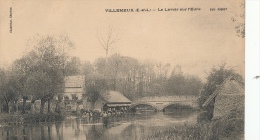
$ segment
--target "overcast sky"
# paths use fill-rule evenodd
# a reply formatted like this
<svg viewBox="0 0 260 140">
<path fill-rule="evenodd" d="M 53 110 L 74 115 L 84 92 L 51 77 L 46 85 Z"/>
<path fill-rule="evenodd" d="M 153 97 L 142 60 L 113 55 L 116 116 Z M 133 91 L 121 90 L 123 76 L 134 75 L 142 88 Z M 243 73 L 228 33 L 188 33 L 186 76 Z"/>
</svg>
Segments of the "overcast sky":
<svg viewBox="0 0 260 140">
<path fill-rule="evenodd" d="M 44 35 L 48 34 L 52 35 L 67 34 L 74 43 L 76 48 L 70 54 L 76 56 L 83 60 L 88 60 L 93 61 L 99 57 L 105 57 L 105 53 L 98 41 L 97 36 L 97 29 L 104 33 L 109 25 L 116 26 L 121 39 L 113 46 L 116 48 L 109 52 L 110 55 L 116 52 L 124 56 L 128 56 L 141 60 L 151 59 L 159 62 L 170 63 L 172 67 L 175 65 L 181 65 L 184 73 L 197 75 L 203 79 L 210 70 L 213 65 L 219 65 L 224 60 L 231 66 L 236 68 L 237 72 L 243 75 L 244 71 L 244 39 L 236 36 L 235 23 L 230 19 L 243 13 L 239 3 L 235 0 L 203 1 L 196 0 L 179 2 L 175 1 L 164 1 L 160 3 L 156 1 L 147 1 L 142 2 L 122 1 L 103 2 L 93 1 L 14 1 L 4 2 L 1 0 L 0 7 L 0 66 L 4 66 L 9 64 L 16 59 L 21 57 L 26 49 L 26 43 L 28 39 L 38 34 Z M 169 12 L 163 11 L 123 13 L 125 12 L 105 12 L 105 9 L 128 8 L 126 9 L 149 8 L 154 9 L 163 8 L 191 8 L 189 7 L 200 8 L 200 11 L 192 12 L 188 11 L 184 12 Z M 210 12 L 210 8 L 223 8 L 227 8 L 227 11 L 218 11 Z M 10 28 L 10 7 L 12 7 L 12 33 L 9 32 Z"/>
</svg>

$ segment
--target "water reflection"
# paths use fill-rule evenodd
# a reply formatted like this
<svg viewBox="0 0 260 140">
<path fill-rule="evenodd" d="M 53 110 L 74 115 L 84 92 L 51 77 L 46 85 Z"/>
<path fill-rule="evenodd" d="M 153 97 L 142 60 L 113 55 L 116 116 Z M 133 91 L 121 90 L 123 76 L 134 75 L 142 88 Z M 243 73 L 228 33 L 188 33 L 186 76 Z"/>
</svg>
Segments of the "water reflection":
<svg viewBox="0 0 260 140">
<path fill-rule="evenodd" d="M 69 118 L 61 122 L 49 124 L 30 125 L 10 127 L 0 127 L 0 139 L 7 140 L 11 140 L 15 139 L 22 140 L 73 140 L 84 140 L 82 139 L 91 140 L 122 140 L 120 139 L 133 140 L 146 139 L 147 136 L 159 130 L 162 130 L 170 128 L 175 125 L 179 125 L 185 123 L 196 123 L 196 117 L 199 112 L 193 112 L 188 111 L 184 112 L 173 112 L 169 113 L 163 112 L 154 112 L 142 114 L 126 114 L 119 116 L 114 116 L 103 118 Z"/>
</svg>

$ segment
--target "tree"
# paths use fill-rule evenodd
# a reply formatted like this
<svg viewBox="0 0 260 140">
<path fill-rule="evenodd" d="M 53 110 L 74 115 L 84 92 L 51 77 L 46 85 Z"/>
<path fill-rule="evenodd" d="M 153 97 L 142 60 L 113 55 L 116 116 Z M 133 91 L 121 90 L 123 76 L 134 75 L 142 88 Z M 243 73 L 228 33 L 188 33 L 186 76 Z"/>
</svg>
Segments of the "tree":
<svg viewBox="0 0 260 140">
<path fill-rule="evenodd" d="M 245 0 L 241 0 L 239 1 L 235 4 L 239 4 L 238 9 L 240 10 L 239 13 L 238 13 L 231 18 L 231 19 L 235 24 L 236 35 L 239 37 L 244 38 L 245 36 Z"/>
<path fill-rule="evenodd" d="M 107 34 L 102 34 L 98 29 L 97 32 L 97 37 L 100 44 L 105 51 L 106 53 L 105 66 L 104 64 L 105 68 L 104 71 L 105 69 L 105 77 L 107 77 L 107 74 L 110 74 L 107 72 L 108 68 L 108 54 L 109 50 L 113 48 L 115 43 L 117 43 L 118 42 L 120 38 L 119 37 L 118 31 L 114 26 L 110 25 L 109 24 Z M 108 80 L 107 78 L 106 80 Z"/>
<path fill-rule="evenodd" d="M 110 25 L 109 25 L 107 34 L 105 35 L 103 35 L 98 29 L 97 32 L 97 37 L 100 44 L 102 46 L 106 53 L 106 59 L 108 56 L 108 51 L 112 48 L 114 44 L 118 42 L 120 38 L 119 37 L 118 31 L 117 30 L 114 26 Z M 107 59 L 106 60 L 107 62 Z"/>
<path fill-rule="evenodd" d="M 34 96 L 34 98 L 41 99 L 41 105 L 40 112 L 43 113 L 44 107 L 45 102 L 48 100 L 48 97 L 51 91 L 51 78 L 47 73 L 43 72 L 32 72 L 30 76 L 28 77 L 25 85 L 26 91 L 28 94 Z"/>
<path fill-rule="evenodd" d="M 28 67 L 28 72 L 29 76 L 26 82 L 27 91 L 37 97 L 41 98 L 41 112 L 42 114 L 45 102 L 48 101 L 48 112 L 50 112 L 50 107 L 51 101 L 53 97 L 63 92 L 64 86 L 65 66 L 68 56 L 67 51 L 73 48 L 73 44 L 66 35 L 61 35 L 59 36 L 38 36 L 30 41 L 31 44 L 34 48 L 27 54 L 30 58 L 30 54 L 34 54 L 33 64 L 32 62 Z M 37 89 L 41 89 L 41 91 L 37 91 Z"/>
<path fill-rule="evenodd" d="M 221 85 L 224 81 L 224 80 L 230 76 L 232 76 L 238 80 L 238 83 L 239 81 L 241 85 L 244 85 L 244 80 L 242 76 L 236 73 L 234 69 L 233 68 L 229 68 L 227 67 L 225 62 L 223 63 L 217 67 L 213 67 L 211 70 L 211 71 L 207 77 L 207 81 L 203 88 L 202 89 L 200 95 L 198 99 L 198 103 L 201 109 L 204 103 L 208 98 L 216 89 L 218 85 Z M 202 108 L 207 111 L 211 119 L 213 116 L 213 112 L 214 106 L 209 106 L 206 108 Z"/>
<path fill-rule="evenodd" d="M 87 94 L 83 95 L 88 99 L 86 100 L 92 103 L 92 107 L 90 108 L 93 108 L 94 104 L 97 100 L 99 98 L 99 94 L 102 93 L 108 89 L 108 86 L 106 80 L 101 77 L 93 76 L 93 77 L 86 79 L 85 84 L 85 93 Z"/>
<path fill-rule="evenodd" d="M 181 66 L 177 65 L 177 67 L 176 65 L 172 71 L 171 75 L 167 81 L 167 82 L 164 89 L 165 89 L 165 93 L 169 95 L 193 95 L 198 96 L 199 94 L 199 92 L 203 85 L 201 81 L 198 77 L 191 75 L 184 75 L 181 69 Z"/>
<path fill-rule="evenodd" d="M 81 66 L 81 62 L 79 58 L 77 57 L 72 57 L 65 65 L 65 75 L 68 76 L 79 75 L 81 72 L 81 68 L 80 70 Z"/>
<path fill-rule="evenodd" d="M 33 52 L 31 52 L 21 58 L 14 61 L 12 65 L 12 71 L 13 75 L 16 75 L 17 79 L 15 80 L 19 81 L 20 85 L 22 88 L 21 93 L 20 91 L 20 96 L 23 100 L 23 103 L 22 112 L 25 113 L 26 100 L 28 100 L 30 95 L 26 92 L 25 86 L 26 80 L 30 74 L 30 66 L 33 65 L 34 65 L 38 62 L 34 61 L 37 59 L 37 55 Z"/>
<path fill-rule="evenodd" d="M 2 106 L 3 108 L 3 106 L 2 102 L 4 101 L 4 88 L 6 84 L 6 75 L 4 69 L 0 68 L 0 80 L 1 78 L 0 83 L 0 114 L 3 110 Z"/>
<path fill-rule="evenodd" d="M 6 111 L 10 113 L 12 105 L 13 104 L 15 104 L 15 109 L 17 113 L 18 109 L 18 102 L 23 92 L 22 78 L 21 75 L 12 69 L 8 69 L 7 71 L 1 70 L 0 74 L 2 81 L 0 84 L 0 88 L 1 96 L 2 101 L 5 101 L 7 109 Z"/>
<path fill-rule="evenodd" d="M 4 109 L 2 108 L 3 106 L 2 102 L 5 102 L 6 104 L 7 109 L 6 111 L 10 113 L 9 110 L 9 102 L 11 99 L 11 98 L 7 92 L 8 88 L 7 90 L 8 80 L 9 80 L 7 74 L 6 70 L 2 69 L 0 69 L 0 80 L 1 78 L 0 83 L 0 91 L 1 107 L 1 111 Z"/>
<path fill-rule="evenodd" d="M 81 65 L 81 72 L 84 76 L 85 78 L 85 82 L 87 79 L 91 79 L 95 74 L 96 76 L 96 70 L 92 64 L 88 61 L 83 61 Z"/>
</svg>

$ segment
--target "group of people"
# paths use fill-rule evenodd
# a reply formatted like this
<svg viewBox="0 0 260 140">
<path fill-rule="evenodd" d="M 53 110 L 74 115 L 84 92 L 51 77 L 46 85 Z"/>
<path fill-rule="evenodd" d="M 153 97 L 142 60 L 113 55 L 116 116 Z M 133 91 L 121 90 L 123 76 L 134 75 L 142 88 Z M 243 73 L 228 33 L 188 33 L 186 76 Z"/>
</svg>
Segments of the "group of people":
<svg viewBox="0 0 260 140">
<path fill-rule="evenodd" d="M 90 110 L 81 111 L 81 117 L 91 117 L 96 116 L 105 117 L 113 115 L 118 115 L 127 113 L 129 109 L 130 108 L 126 106 L 123 106 L 119 107 L 104 107 L 101 112 L 94 111 Z"/>
<path fill-rule="evenodd" d="M 116 115 L 123 114 L 128 112 L 129 107 L 125 106 L 121 106 L 123 107 L 110 107 L 104 108 L 101 115 L 105 117 L 107 116 Z"/>
</svg>

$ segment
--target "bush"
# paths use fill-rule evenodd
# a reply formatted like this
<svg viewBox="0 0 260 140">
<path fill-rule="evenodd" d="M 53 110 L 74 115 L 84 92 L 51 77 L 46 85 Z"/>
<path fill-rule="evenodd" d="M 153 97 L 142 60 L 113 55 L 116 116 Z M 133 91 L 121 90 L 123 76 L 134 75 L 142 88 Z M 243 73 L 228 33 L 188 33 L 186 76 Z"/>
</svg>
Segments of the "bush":
<svg viewBox="0 0 260 140">
<path fill-rule="evenodd" d="M 215 132 L 214 135 L 215 137 L 220 136 L 222 137 L 220 138 L 234 137 L 239 136 L 239 135 L 244 133 L 244 118 L 243 114 L 242 116 L 240 115 L 244 113 L 242 113 L 237 111 L 238 110 L 232 110 L 231 113 L 218 120 L 216 120 L 212 121 L 211 126 L 212 124 L 212 131 Z"/>
<path fill-rule="evenodd" d="M 203 122 L 207 122 L 211 120 L 212 117 L 213 116 L 206 111 L 204 111 L 198 115 L 197 118 L 197 122 L 199 123 Z"/>
<path fill-rule="evenodd" d="M 21 115 L 17 115 L 11 114 L 13 115 L 9 114 L 1 114 L 0 121 L 1 124 L 22 124 L 23 123 L 23 119 Z"/>
<path fill-rule="evenodd" d="M 60 114 L 56 113 L 52 113 L 44 114 L 36 113 L 38 114 L 25 114 L 21 115 L 7 114 L 2 114 L 0 119 L 0 123 L 5 124 L 29 124 L 42 123 L 47 122 L 62 121 L 65 117 L 65 115 Z"/>
</svg>

